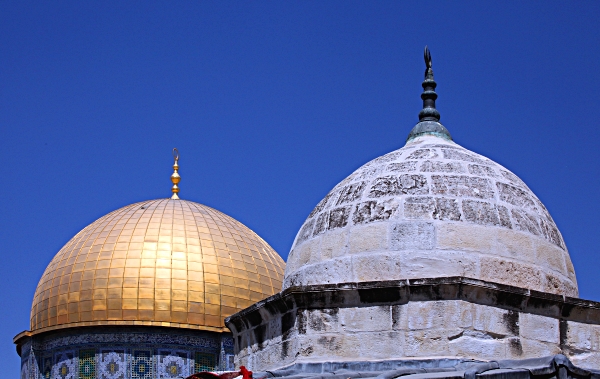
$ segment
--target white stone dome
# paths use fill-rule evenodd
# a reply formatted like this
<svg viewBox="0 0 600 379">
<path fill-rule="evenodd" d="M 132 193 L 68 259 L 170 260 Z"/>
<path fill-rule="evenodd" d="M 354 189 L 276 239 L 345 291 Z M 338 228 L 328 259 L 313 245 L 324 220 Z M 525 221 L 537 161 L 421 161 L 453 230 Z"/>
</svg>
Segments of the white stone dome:
<svg viewBox="0 0 600 379">
<path fill-rule="evenodd" d="M 516 175 L 493 161 L 470 151 L 445 138 L 428 133 L 415 136 L 402 148 L 375 159 L 361 167 L 331 190 L 309 215 L 297 235 L 287 261 L 283 288 L 302 285 L 461 276 L 551 293 L 577 297 L 578 291 L 574 269 L 562 236 L 544 205 Z"/>
</svg>

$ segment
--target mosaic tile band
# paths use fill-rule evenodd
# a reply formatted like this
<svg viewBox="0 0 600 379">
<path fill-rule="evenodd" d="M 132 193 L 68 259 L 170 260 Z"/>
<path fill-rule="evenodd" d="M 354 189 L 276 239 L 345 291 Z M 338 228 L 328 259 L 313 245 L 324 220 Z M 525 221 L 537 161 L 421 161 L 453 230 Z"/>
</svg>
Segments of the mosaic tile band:
<svg viewBox="0 0 600 379">
<path fill-rule="evenodd" d="M 233 340 L 230 335 L 206 332 L 200 335 L 131 332 L 119 333 L 76 333 L 43 338 L 34 335 L 31 341 L 23 345 L 21 356 L 21 379 L 133 379 L 178 378 L 186 377 L 196 372 L 218 370 L 233 370 Z"/>
</svg>

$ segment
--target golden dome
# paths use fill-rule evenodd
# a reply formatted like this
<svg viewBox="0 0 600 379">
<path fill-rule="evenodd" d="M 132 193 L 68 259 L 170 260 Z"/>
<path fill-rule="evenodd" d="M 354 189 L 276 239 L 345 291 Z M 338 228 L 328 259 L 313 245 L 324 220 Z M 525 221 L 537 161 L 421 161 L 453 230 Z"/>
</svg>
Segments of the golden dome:
<svg viewBox="0 0 600 379">
<path fill-rule="evenodd" d="M 31 312 L 31 329 L 33 333 L 62 328 L 96 325 L 148 325 L 224 331 L 224 318 L 281 290 L 285 263 L 279 255 L 258 235 L 235 219 L 207 206 L 184 200 L 160 199 L 133 204 L 114 211 L 92 223 L 76 235 L 60 250 L 47 267 L 36 289 Z"/>
</svg>

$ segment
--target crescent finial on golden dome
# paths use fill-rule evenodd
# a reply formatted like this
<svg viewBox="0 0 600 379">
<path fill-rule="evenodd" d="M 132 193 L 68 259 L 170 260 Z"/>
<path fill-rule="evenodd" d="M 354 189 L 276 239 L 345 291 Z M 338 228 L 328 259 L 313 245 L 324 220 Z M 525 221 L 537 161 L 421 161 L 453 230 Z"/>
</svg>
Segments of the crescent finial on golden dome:
<svg viewBox="0 0 600 379">
<path fill-rule="evenodd" d="M 178 172 L 179 166 L 178 167 L 179 153 L 176 147 L 173 150 L 174 163 L 173 167 L 174 171 L 172 175 L 171 176 L 171 180 L 173 184 L 172 190 L 173 196 L 172 194 L 171 199 L 178 200 L 180 199 L 178 195 L 179 191 L 178 183 L 180 182 L 180 176 Z"/>
</svg>

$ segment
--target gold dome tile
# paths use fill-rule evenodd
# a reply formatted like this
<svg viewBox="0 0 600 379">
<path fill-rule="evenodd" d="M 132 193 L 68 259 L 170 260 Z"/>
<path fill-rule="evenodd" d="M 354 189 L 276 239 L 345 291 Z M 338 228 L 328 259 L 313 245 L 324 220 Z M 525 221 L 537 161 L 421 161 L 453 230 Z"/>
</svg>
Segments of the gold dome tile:
<svg viewBox="0 0 600 379">
<path fill-rule="evenodd" d="M 251 230 L 234 219 L 210 207 L 184 200 L 159 199 L 129 205 L 108 214 L 83 229 L 62 248 L 47 267 L 35 292 L 31 314 L 31 332 L 38 332 L 63 328 L 96 325 L 156 325 L 217 331 L 225 330 L 224 318 L 281 290 L 285 263 L 269 245 Z"/>
</svg>

